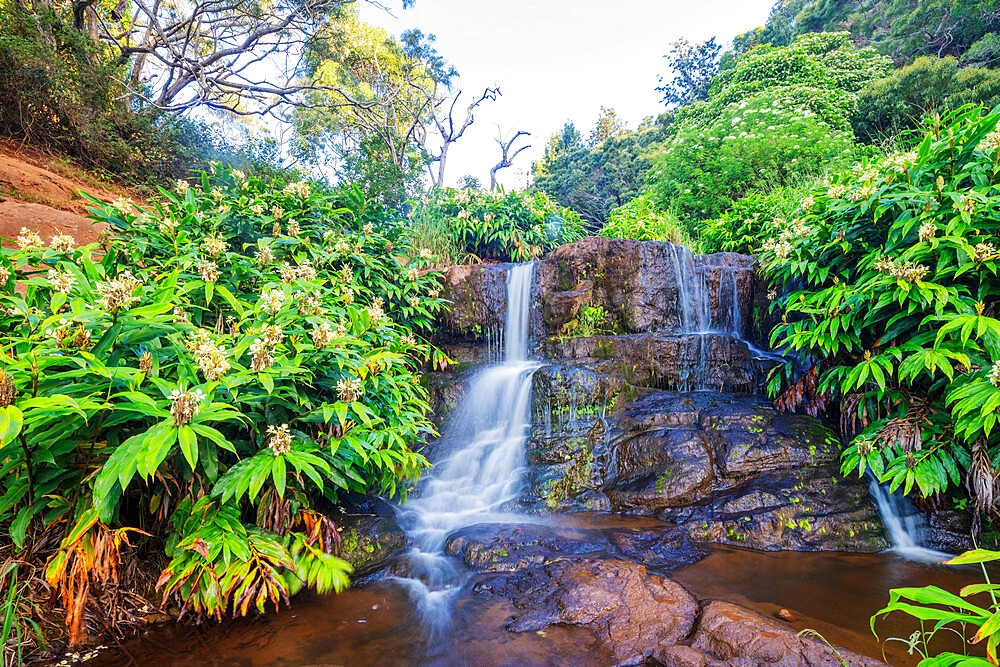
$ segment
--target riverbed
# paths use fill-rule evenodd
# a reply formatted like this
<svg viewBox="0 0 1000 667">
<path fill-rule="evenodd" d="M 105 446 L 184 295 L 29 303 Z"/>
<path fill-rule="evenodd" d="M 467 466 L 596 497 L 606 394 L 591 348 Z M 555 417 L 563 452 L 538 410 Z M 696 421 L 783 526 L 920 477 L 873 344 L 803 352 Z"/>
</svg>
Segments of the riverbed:
<svg viewBox="0 0 1000 667">
<path fill-rule="evenodd" d="M 512 633 L 503 628 L 514 608 L 508 601 L 472 590 L 476 579 L 472 577 L 454 602 L 451 626 L 435 637 L 423 626 L 407 588 L 390 577 L 377 578 L 338 595 L 303 594 L 295 598 L 291 607 L 262 617 L 204 624 L 200 628 L 168 623 L 101 655 L 96 664 L 257 666 L 298 665 L 608 665 L 611 659 L 591 634 L 583 628 L 551 626 L 540 632 Z M 772 616 L 786 609 L 796 630 L 815 630 L 831 643 L 899 666 L 916 665 L 920 656 L 910 655 L 902 642 L 880 642 L 869 630 L 869 617 L 885 605 L 890 588 L 933 584 L 954 592 L 980 578 L 975 570 L 912 562 L 893 553 L 861 554 L 818 552 L 765 552 L 729 547 L 712 547 L 706 558 L 668 574 L 701 599 L 720 599 L 745 605 Z M 576 525 L 656 529 L 654 521 L 600 514 L 564 519 L 558 523 Z M 908 616 L 895 615 L 878 621 L 879 638 L 908 637 L 917 626 Z M 952 642 L 946 648 L 961 649 Z"/>
</svg>

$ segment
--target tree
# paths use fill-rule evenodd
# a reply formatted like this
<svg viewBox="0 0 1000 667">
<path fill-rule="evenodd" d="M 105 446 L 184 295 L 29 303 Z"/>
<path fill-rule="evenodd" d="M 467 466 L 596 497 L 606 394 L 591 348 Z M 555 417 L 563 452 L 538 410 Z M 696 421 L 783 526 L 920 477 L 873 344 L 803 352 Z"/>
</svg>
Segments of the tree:
<svg viewBox="0 0 1000 667">
<path fill-rule="evenodd" d="M 616 112 L 613 108 L 601 106 L 600 114 L 594 128 L 591 133 L 590 138 L 590 147 L 596 147 L 606 140 L 619 137 L 626 132 L 626 127 L 618 117 Z"/>
<path fill-rule="evenodd" d="M 893 72 L 887 77 L 871 82 L 860 93 L 858 108 L 852 119 L 852 124 L 856 137 L 864 143 L 874 143 L 918 127 L 923 119 L 935 113 L 942 114 L 968 104 L 982 104 L 989 109 L 1000 103 L 1000 71 L 974 67 L 959 68 L 959 61 L 953 57 L 939 58 L 924 56 L 916 59 L 913 63 Z"/>
<path fill-rule="evenodd" d="M 597 227 L 604 224 L 610 211 L 625 204 L 644 190 L 650 163 L 647 155 L 651 145 L 666 138 L 673 116 L 668 112 L 655 119 L 645 119 L 636 133 L 623 128 L 595 144 L 594 140 L 601 137 L 600 120 L 591 133 L 592 140 L 588 143 L 583 142 L 581 134 L 572 123 L 567 123 L 561 132 L 552 135 L 547 143 L 541 160 L 532 164 L 532 187 L 553 197 L 562 205 L 575 209 L 590 226 Z"/>
<path fill-rule="evenodd" d="M 482 95 L 475 99 L 467 106 L 464 117 L 456 123 L 455 108 L 462 93 L 461 89 L 451 97 L 437 98 L 430 107 L 431 115 L 434 127 L 440 140 L 440 146 L 435 152 L 427 149 L 427 135 L 424 131 L 422 143 L 428 151 L 430 162 L 428 166 L 432 184 L 440 187 L 444 185 L 444 176 L 448 152 L 451 145 L 459 140 L 473 123 L 475 119 L 474 113 L 477 107 L 486 101 L 494 101 L 501 95 L 500 88 L 487 88 Z M 437 172 L 436 175 L 430 166 L 437 162 Z"/>
<path fill-rule="evenodd" d="M 512 152 L 512 147 L 519 137 L 524 136 L 530 136 L 530 132 L 519 130 L 512 137 L 506 138 L 502 133 L 498 126 L 498 135 L 495 140 L 501 149 L 501 159 L 490 171 L 490 190 L 494 191 L 497 185 L 496 174 L 502 169 L 512 166 L 514 159 L 523 151 L 530 147 L 530 143 L 525 145 Z"/>
<path fill-rule="evenodd" d="M 951 56 L 963 58 L 966 53 L 972 53 L 971 64 L 984 64 L 1000 52 L 996 31 L 1000 29 L 1000 3 L 996 0 L 861 0 L 853 2 L 834 0 L 777 0 L 766 24 L 734 39 L 733 54 L 738 55 L 760 44 L 787 45 L 797 36 L 813 32 L 848 30 L 854 43 L 860 46 L 873 46 L 899 63 L 908 63 L 921 56 L 928 55 L 938 57 Z M 732 59 L 724 55 L 724 62 Z"/>
<path fill-rule="evenodd" d="M 674 73 L 674 78 L 667 84 L 663 76 L 658 79 L 662 85 L 654 89 L 664 94 L 662 100 L 667 106 L 676 105 L 681 106 L 697 100 L 705 99 L 708 94 L 708 88 L 712 78 L 718 71 L 718 59 L 721 49 L 714 37 L 700 44 L 691 44 L 685 39 L 678 40 L 673 43 L 668 54 L 664 56 L 667 60 L 669 66 Z"/>
</svg>

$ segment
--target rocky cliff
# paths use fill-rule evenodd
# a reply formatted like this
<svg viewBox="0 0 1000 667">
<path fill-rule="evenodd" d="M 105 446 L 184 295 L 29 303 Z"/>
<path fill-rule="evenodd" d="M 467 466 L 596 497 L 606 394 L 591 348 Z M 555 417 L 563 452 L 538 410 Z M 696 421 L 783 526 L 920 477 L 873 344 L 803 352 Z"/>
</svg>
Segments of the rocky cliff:
<svg viewBox="0 0 1000 667">
<path fill-rule="evenodd" d="M 544 363 L 534 374 L 527 482 L 517 508 L 538 513 L 589 510 L 608 510 L 658 518 L 682 527 L 692 540 L 768 549 L 879 551 L 888 544 L 864 484 L 838 475 L 839 445 L 830 431 L 809 416 L 780 414 L 761 398 L 762 384 L 774 356 L 762 351 L 762 335 L 769 327 L 766 296 L 750 257 L 731 253 L 701 256 L 669 243 L 589 238 L 558 248 L 535 265 L 531 330 L 534 355 Z M 462 394 L 465 378 L 481 364 L 498 358 L 506 309 L 506 265 L 450 267 L 445 273 L 444 293 L 453 303 L 441 322 L 439 344 L 458 362 L 449 373 L 427 376 L 442 426 Z"/>
</svg>

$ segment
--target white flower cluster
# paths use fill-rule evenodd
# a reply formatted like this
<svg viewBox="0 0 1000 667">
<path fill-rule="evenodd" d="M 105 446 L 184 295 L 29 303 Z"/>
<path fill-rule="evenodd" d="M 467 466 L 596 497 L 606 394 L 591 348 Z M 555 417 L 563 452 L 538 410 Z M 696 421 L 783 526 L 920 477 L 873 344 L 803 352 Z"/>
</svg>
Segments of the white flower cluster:
<svg viewBox="0 0 1000 667">
<path fill-rule="evenodd" d="M 170 411 L 174 421 L 174 426 L 177 427 L 190 423 L 193 417 L 197 415 L 200 409 L 200 404 L 205 400 L 206 396 L 199 388 L 192 391 L 181 391 L 175 388 L 170 395 L 171 404 Z"/>
<path fill-rule="evenodd" d="M 76 280 L 75 276 L 67 272 L 56 269 L 50 269 L 47 274 L 47 279 L 55 290 L 63 294 L 69 294 Z"/>
<path fill-rule="evenodd" d="M 996 361 L 993 365 L 990 371 L 989 376 L 989 381 L 993 386 L 1000 387 L 1000 361 Z"/>
<path fill-rule="evenodd" d="M 25 227 L 22 227 L 19 234 L 16 238 L 16 243 L 19 249 L 23 251 L 31 251 L 40 249 L 44 246 L 41 238 L 36 232 L 32 231 Z"/>
<path fill-rule="evenodd" d="M 273 426 L 267 426 L 267 433 L 269 437 L 268 446 L 271 450 L 274 456 L 280 456 L 288 453 L 291 448 L 291 440 L 289 424 L 283 424 L 277 427 Z"/>
<path fill-rule="evenodd" d="M 213 341 L 208 331 L 197 329 L 187 343 L 187 347 L 191 351 L 199 369 L 209 381 L 219 380 L 231 367 L 226 354 L 225 348 Z"/>
<path fill-rule="evenodd" d="M 898 264 L 888 257 L 882 257 L 873 264 L 874 268 L 879 272 L 907 282 L 912 283 L 922 280 L 929 271 L 928 267 L 908 261 Z"/>
<path fill-rule="evenodd" d="M 309 196 L 310 192 L 310 186 L 304 180 L 299 182 L 291 183 L 282 188 L 285 194 L 296 195 L 305 198 Z"/>
<path fill-rule="evenodd" d="M 226 241 L 217 237 L 212 236 L 205 240 L 204 245 L 205 251 L 213 257 L 217 257 L 221 253 L 225 252 L 228 247 Z"/>
<path fill-rule="evenodd" d="M 266 339 L 258 338 L 252 342 L 249 349 L 252 355 L 251 370 L 254 372 L 259 372 L 272 366 L 274 362 L 271 348 Z"/>
<path fill-rule="evenodd" d="M 281 310 L 285 300 L 285 295 L 283 291 L 279 289 L 275 289 L 262 293 L 260 300 L 261 307 L 265 310 L 273 314 L 275 314 Z"/>
<path fill-rule="evenodd" d="M 98 291 L 101 295 L 99 302 L 102 308 L 112 313 L 117 313 L 120 309 L 129 307 L 140 299 L 132 294 L 141 284 L 133 275 L 130 270 L 125 270 L 115 278 L 106 282 L 97 284 Z"/>
<path fill-rule="evenodd" d="M 209 261 L 210 262 L 199 262 L 197 265 L 197 269 L 203 281 L 207 283 L 214 283 L 218 281 L 220 275 L 217 263 Z"/>
<path fill-rule="evenodd" d="M 978 243 L 974 249 L 974 261 L 981 262 L 994 257 L 997 253 L 995 246 L 991 243 Z"/>
<path fill-rule="evenodd" d="M 255 253 L 256 260 L 263 266 L 270 264 L 274 259 L 273 251 L 269 245 L 263 245 Z"/>
<path fill-rule="evenodd" d="M 324 320 L 312 330 L 311 336 L 313 344 L 316 348 L 321 349 L 327 346 L 331 341 L 334 335 L 332 328 L 328 322 Z"/>
<path fill-rule="evenodd" d="M 53 236 L 50 243 L 50 247 L 60 253 L 68 253 L 75 247 L 75 240 L 73 236 L 60 234 Z"/>
<path fill-rule="evenodd" d="M 926 221 L 919 227 L 919 239 L 926 242 L 935 237 L 937 229 L 936 225 L 930 221 Z"/>
<path fill-rule="evenodd" d="M 357 401 L 360 396 L 363 392 L 363 386 L 361 380 L 357 378 L 345 378 L 337 382 L 336 386 L 339 400 L 346 402 L 352 402 Z"/>
</svg>

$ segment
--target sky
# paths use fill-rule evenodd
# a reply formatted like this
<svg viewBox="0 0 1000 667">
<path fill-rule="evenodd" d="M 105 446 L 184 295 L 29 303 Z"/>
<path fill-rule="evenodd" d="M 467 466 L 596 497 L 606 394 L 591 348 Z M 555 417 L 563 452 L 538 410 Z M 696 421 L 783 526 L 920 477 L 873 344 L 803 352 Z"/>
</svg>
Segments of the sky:
<svg viewBox="0 0 1000 667">
<path fill-rule="evenodd" d="M 529 131 L 531 148 L 521 153 L 514 165 L 497 175 L 505 187 L 523 187 L 528 181 L 531 162 L 539 159 L 550 136 L 571 119 L 586 138 L 603 106 L 613 107 L 631 130 L 644 118 L 662 112 L 657 76 L 668 74 L 663 56 L 673 41 L 683 37 L 694 43 L 716 36 L 725 45 L 736 35 L 763 24 L 775 0 L 417 0 L 412 8 L 402 10 L 400 0 L 383 0 L 389 12 L 365 2 L 359 3 L 362 18 L 396 36 L 413 27 L 435 35 L 438 52 L 456 67 L 460 75 L 454 88 L 463 90 L 463 99 L 481 94 L 487 86 L 499 86 L 502 96 L 495 102 L 486 102 L 477 111 L 475 122 L 461 139 L 450 148 L 445 179 L 451 185 L 468 173 L 489 184 L 489 169 L 499 161 L 498 132 Z"/>
</svg>

